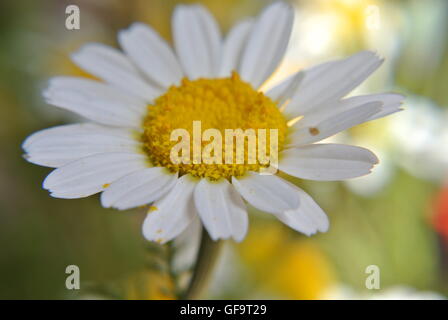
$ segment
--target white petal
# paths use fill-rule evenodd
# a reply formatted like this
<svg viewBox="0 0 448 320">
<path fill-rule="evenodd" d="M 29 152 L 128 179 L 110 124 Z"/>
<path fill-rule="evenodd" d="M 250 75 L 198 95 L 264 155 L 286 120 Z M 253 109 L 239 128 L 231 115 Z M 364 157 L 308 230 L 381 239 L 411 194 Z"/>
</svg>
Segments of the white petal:
<svg viewBox="0 0 448 320">
<path fill-rule="evenodd" d="M 223 50 L 222 59 L 220 69 L 218 75 L 220 77 L 225 77 L 230 76 L 232 71 L 238 71 L 239 66 L 243 51 L 245 46 L 247 42 L 248 37 L 253 26 L 253 20 L 244 20 L 236 25 L 230 30 L 224 43 Z"/>
<path fill-rule="evenodd" d="M 167 88 L 172 85 L 178 84 L 183 75 L 180 65 L 172 50 L 166 42 L 150 27 L 142 23 L 135 23 L 128 29 L 120 32 L 118 37 L 121 45 L 125 51 L 135 63 L 139 67 L 144 71 L 147 77 L 163 88 Z"/>
<path fill-rule="evenodd" d="M 383 94 L 375 94 L 356 96 L 341 100 L 336 103 L 330 103 L 319 109 L 314 112 L 307 113 L 295 126 L 295 128 L 310 127 L 316 126 L 319 122 L 336 115 L 368 103 L 375 102 L 380 102 L 382 106 L 380 111 L 369 118 L 368 121 L 377 119 L 399 111 L 401 110 L 400 107 L 404 98 L 402 95 L 393 93 L 385 93 Z"/>
<path fill-rule="evenodd" d="M 44 92 L 44 97 L 49 104 L 77 113 L 82 116 L 96 122 L 108 125 L 130 127 L 139 127 L 146 109 L 146 104 L 141 100 L 125 94 L 116 90 L 111 86 L 95 81 L 82 78 L 68 77 L 55 77 L 50 80 L 49 86 Z"/>
<path fill-rule="evenodd" d="M 47 176 L 43 184 L 44 188 L 50 190 L 52 197 L 69 199 L 86 197 L 105 190 L 111 183 L 128 174 L 148 167 L 146 156 L 134 153 L 105 153 L 103 154 L 98 154 L 77 160 L 55 170 Z"/>
<path fill-rule="evenodd" d="M 222 48 L 220 31 L 218 26 L 212 15 L 202 6 L 198 5 L 192 5 L 188 6 L 182 5 L 177 6 L 173 15 L 173 35 L 175 47 L 184 71 L 190 79 L 195 79 L 201 77 L 215 77 L 218 71 L 220 60 L 220 55 Z"/>
<path fill-rule="evenodd" d="M 369 173 L 373 166 L 378 163 L 378 158 L 370 151 L 360 147 L 338 144 L 315 144 L 296 148 L 288 149 L 282 152 L 279 165 L 279 169 L 286 173 L 299 178 L 313 180 L 331 181 L 340 180 L 358 177 Z"/>
<path fill-rule="evenodd" d="M 71 56 L 73 61 L 79 66 L 91 74 L 100 78 L 111 84 L 147 101 L 151 101 L 162 93 L 159 89 L 144 81 L 138 73 L 138 71 L 125 55 L 113 48 L 105 45 L 94 43 L 90 43 L 85 45 Z"/>
<path fill-rule="evenodd" d="M 295 187 L 296 191 L 300 198 L 300 207 L 295 210 L 290 210 L 281 215 L 276 215 L 279 219 L 288 226 L 309 236 L 317 232 L 317 231 L 324 232 L 328 231 L 329 225 L 329 221 L 327 216 L 323 210 L 319 206 L 308 194 L 298 187 Z"/>
<path fill-rule="evenodd" d="M 232 238 L 237 241 L 243 240 L 247 231 L 248 225 L 248 217 L 244 203 L 240 196 L 230 183 L 226 179 L 222 179 L 213 183 L 206 179 L 202 179 L 195 188 L 194 195 L 195 204 L 204 226 L 213 240 Z"/>
<path fill-rule="evenodd" d="M 29 148 L 31 148 L 34 143 L 35 142 L 48 136 L 53 136 L 57 132 L 62 135 L 67 135 L 76 134 L 80 132 L 93 133 L 122 132 L 123 128 L 110 127 L 92 123 L 79 123 L 77 124 L 72 124 L 59 126 L 38 131 L 31 135 L 27 137 L 22 146 L 27 152 Z"/>
<path fill-rule="evenodd" d="M 405 97 L 403 95 L 392 93 L 387 93 L 383 94 L 375 94 L 349 98 L 352 99 L 352 103 L 359 103 L 361 100 L 366 102 L 368 98 L 371 102 L 375 99 L 383 103 L 381 111 L 373 115 L 369 120 L 373 120 L 381 118 L 403 110 L 400 106 L 401 106 Z"/>
<path fill-rule="evenodd" d="M 305 77 L 297 93 L 285 109 L 285 113 L 292 117 L 303 115 L 306 112 L 327 103 L 335 102 L 346 95 L 360 84 L 378 68 L 384 62 L 374 52 L 368 51 L 362 51 L 346 59 L 329 62 L 312 68 L 305 71 Z"/>
<path fill-rule="evenodd" d="M 85 123 L 60 126 L 39 131 L 33 134 L 26 139 L 22 147 L 27 153 L 26 158 L 29 162 L 44 166 L 55 167 L 59 167 L 74 161 L 94 154 L 112 152 L 138 152 L 141 144 L 134 138 L 135 133 L 127 129 L 108 127 L 95 124 Z"/>
<path fill-rule="evenodd" d="M 249 177 L 239 179 L 233 178 L 232 183 L 240 194 L 251 204 L 258 209 L 267 212 L 274 214 L 278 219 L 292 228 L 308 235 L 314 234 L 318 231 L 325 232 L 328 228 L 328 218 L 319 206 L 304 191 L 293 184 L 279 177 L 275 176 L 259 175 L 252 172 Z"/>
<path fill-rule="evenodd" d="M 266 95 L 270 97 L 274 101 L 276 101 L 279 107 L 280 107 L 295 95 L 299 87 L 305 76 L 304 72 L 298 72 L 288 78 L 266 92 Z"/>
<path fill-rule="evenodd" d="M 276 217 L 282 222 L 291 228 L 304 234 L 310 236 L 317 232 L 317 228 L 309 217 L 299 210 L 293 211 L 287 211 L 281 214 L 276 214 Z"/>
<path fill-rule="evenodd" d="M 159 242 L 164 243 L 174 238 L 184 231 L 188 225 L 197 217 L 193 199 L 193 193 L 196 182 L 190 175 L 183 175 L 176 183 L 170 192 L 161 199 L 157 201 L 153 204 L 154 211 L 149 212 L 143 224 L 143 234 L 146 239 Z"/>
<path fill-rule="evenodd" d="M 282 60 L 288 44 L 292 28 L 294 14 L 294 10 L 287 4 L 283 2 L 276 2 L 265 9 L 256 21 L 243 54 L 241 63 L 240 72 L 242 79 L 252 84 L 254 88 L 259 88 L 264 81 L 274 72 Z"/>
<path fill-rule="evenodd" d="M 308 144 L 319 141 L 345 130 L 370 120 L 370 118 L 382 110 L 382 102 L 371 102 L 329 117 L 314 126 L 301 128 L 291 134 L 291 139 L 292 141 L 291 146 L 299 146 Z"/>
<path fill-rule="evenodd" d="M 283 179 L 274 175 L 262 175 L 254 173 L 249 173 L 245 176 L 238 179 L 234 177 L 232 179 L 232 183 L 241 196 L 253 206 L 259 210 L 271 213 L 281 213 L 288 210 L 298 209 L 299 205 L 299 197 L 294 188 Z"/>
<path fill-rule="evenodd" d="M 111 184 L 101 195 L 101 202 L 104 207 L 111 207 L 123 210 L 147 204 L 159 199 L 172 189 L 178 178 L 178 174 L 173 174 L 167 171 L 166 169 L 158 167 L 153 167 L 137 171 L 125 176 Z"/>
</svg>

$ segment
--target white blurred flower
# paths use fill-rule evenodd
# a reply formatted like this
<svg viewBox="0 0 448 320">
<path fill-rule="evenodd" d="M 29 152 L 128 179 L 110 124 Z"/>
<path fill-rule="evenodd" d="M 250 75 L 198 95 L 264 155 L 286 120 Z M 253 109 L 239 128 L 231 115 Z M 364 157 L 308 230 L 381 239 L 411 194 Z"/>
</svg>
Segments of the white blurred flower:
<svg viewBox="0 0 448 320">
<path fill-rule="evenodd" d="M 448 112 L 439 107 L 431 100 L 422 96 L 409 95 L 406 102 L 406 111 L 402 113 L 401 117 L 395 117 L 391 118 L 389 123 L 392 143 L 391 147 L 396 157 L 396 163 L 412 174 L 420 178 L 441 181 L 448 175 L 448 153 L 447 149 L 448 143 Z"/>
<path fill-rule="evenodd" d="M 383 289 L 374 290 L 359 292 L 347 286 L 339 285 L 328 289 L 323 295 L 321 299 L 340 300 L 445 300 L 446 298 L 439 293 L 428 291 L 419 291 L 409 286 L 399 285 Z"/>
</svg>

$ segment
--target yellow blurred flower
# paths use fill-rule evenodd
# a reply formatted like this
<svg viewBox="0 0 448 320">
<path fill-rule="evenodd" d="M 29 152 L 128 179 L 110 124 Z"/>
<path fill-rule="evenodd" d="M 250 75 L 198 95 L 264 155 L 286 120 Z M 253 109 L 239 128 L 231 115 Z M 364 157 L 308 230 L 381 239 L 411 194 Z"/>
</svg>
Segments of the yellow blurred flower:
<svg viewBox="0 0 448 320">
<path fill-rule="evenodd" d="M 126 299 L 131 300 L 170 300 L 175 299 L 172 281 L 168 274 L 151 271 L 146 272 L 142 272 L 134 275 L 130 277 L 126 283 Z"/>
<path fill-rule="evenodd" d="M 311 7 L 311 11 L 316 11 L 315 16 L 320 17 L 327 28 L 327 32 L 331 32 L 331 38 L 342 42 L 346 45 L 351 42 L 363 41 L 361 40 L 369 30 L 379 30 L 381 26 L 383 10 L 382 9 L 382 2 L 377 0 L 320 0 L 316 1 L 312 1 Z"/>
<path fill-rule="evenodd" d="M 266 224 L 254 224 L 247 238 L 238 248 L 243 261 L 250 267 L 257 283 L 263 283 L 264 288 L 288 299 L 320 299 L 325 291 L 335 283 L 335 276 L 329 261 L 318 245 L 311 239 L 293 237 L 280 225 L 271 221 Z"/>
</svg>

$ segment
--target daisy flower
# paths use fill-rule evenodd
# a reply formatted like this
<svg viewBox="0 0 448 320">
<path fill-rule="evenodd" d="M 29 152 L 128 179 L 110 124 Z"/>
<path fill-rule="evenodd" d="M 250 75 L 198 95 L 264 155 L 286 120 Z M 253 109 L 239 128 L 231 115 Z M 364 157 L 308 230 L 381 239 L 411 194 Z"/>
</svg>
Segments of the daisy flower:
<svg viewBox="0 0 448 320">
<path fill-rule="evenodd" d="M 101 205 L 122 210 L 151 204 L 150 210 L 143 225 L 143 234 L 147 239 L 164 243 L 175 238 L 199 218 L 213 240 L 231 238 L 239 242 L 245 237 L 248 227 L 247 203 L 260 210 L 274 215 L 286 225 L 307 235 L 327 231 L 329 224 L 327 216 L 311 197 L 301 189 L 276 175 L 260 175 L 261 163 L 225 164 L 175 164 L 170 159 L 170 151 L 175 142 L 170 141 L 170 134 L 174 129 L 183 128 L 191 132 L 193 121 L 201 121 L 202 129 L 215 128 L 224 133 L 224 129 L 278 129 L 279 171 L 297 178 L 324 181 L 342 180 L 367 175 L 378 161 L 377 157 L 367 149 L 349 145 L 316 143 L 351 127 L 398 111 L 403 96 L 395 94 L 374 94 L 343 98 L 380 66 L 383 60 L 371 51 L 363 51 L 345 59 L 332 61 L 298 72 L 264 93 L 259 89 L 278 67 L 286 50 L 292 28 L 294 12 L 290 5 L 280 2 L 268 6 L 257 18 L 241 21 L 223 38 L 215 20 L 205 8 L 199 5 L 181 5 L 175 9 L 172 20 L 174 49 L 152 29 L 143 23 L 136 23 L 117 35 L 122 51 L 100 44 L 87 44 L 72 55 L 72 61 L 99 80 L 73 77 L 54 77 L 43 95 L 49 104 L 74 112 L 85 118 L 87 122 L 60 126 L 40 131 L 27 138 L 23 145 L 28 162 L 54 168 L 42 185 L 53 197 L 69 199 L 87 197 L 101 192 Z"/>
</svg>

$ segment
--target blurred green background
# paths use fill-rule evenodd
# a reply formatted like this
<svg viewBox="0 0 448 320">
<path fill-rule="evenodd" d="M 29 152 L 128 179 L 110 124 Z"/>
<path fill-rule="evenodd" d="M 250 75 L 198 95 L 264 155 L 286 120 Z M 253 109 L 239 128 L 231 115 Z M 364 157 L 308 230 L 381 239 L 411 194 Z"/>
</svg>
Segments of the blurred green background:
<svg viewBox="0 0 448 320">
<path fill-rule="evenodd" d="M 388 118 L 365 124 L 338 136 L 334 140 L 365 146 L 377 153 L 382 162 L 371 175 L 346 182 L 295 182 L 307 190 L 329 215 L 331 223 L 330 232 L 309 238 L 287 228 L 266 214 L 252 212 L 249 236 L 240 244 L 228 243 L 207 295 L 211 298 L 282 298 L 286 299 L 415 298 L 448 296 L 448 1 L 442 0 L 303 0 L 291 1 L 296 9 L 296 21 L 286 59 L 272 81 L 305 67 L 366 49 L 377 50 L 387 61 L 356 93 L 392 91 L 406 95 L 405 110 Z M 0 5 L 0 299 L 70 299 L 98 298 L 143 299 L 176 298 L 176 288 L 185 282 L 189 262 L 194 254 L 194 230 L 183 246 L 161 246 L 145 242 L 140 231 L 144 210 L 120 212 L 101 208 L 97 197 L 75 200 L 52 199 L 40 184 L 51 170 L 27 163 L 22 157 L 21 143 L 26 136 L 37 130 L 78 120 L 75 116 L 46 105 L 40 94 L 52 75 L 86 75 L 70 61 L 69 54 L 86 42 L 95 41 L 117 46 L 115 34 L 135 21 L 147 22 L 170 41 L 170 16 L 175 5 L 181 2 L 172 0 L 92 1 L 58 1 L 4 0 Z M 270 1 L 251 0 L 200 0 L 217 18 L 224 32 L 240 18 L 257 15 Z M 75 292 L 65 289 L 65 267 L 71 264 L 79 265 L 81 272 L 81 290 Z M 81 11 L 81 30 L 65 29 L 65 7 L 70 4 L 77 4 Z M 381 290 L 366 290 L 366 268 L 375 264 L 381 269 Z"/>
</svg>

